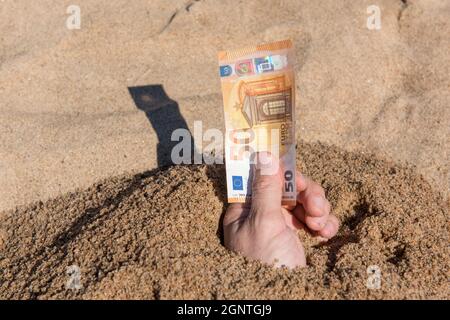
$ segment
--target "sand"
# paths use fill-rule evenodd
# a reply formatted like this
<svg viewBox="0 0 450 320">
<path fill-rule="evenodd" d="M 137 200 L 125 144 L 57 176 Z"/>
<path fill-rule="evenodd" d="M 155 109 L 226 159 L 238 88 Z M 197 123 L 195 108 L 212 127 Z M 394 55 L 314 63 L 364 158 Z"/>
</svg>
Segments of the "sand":
<svg viewBox="0 0 450 320">
<path fill-rule="evenodd" d="M 204 129 L 223 128 L 222 101 L 217 64 L 217 51 L 276 39 L 291 38 L 296 46 L 297 58 L 295 69 L 297 84 L 297 128 L 300 138 L 310 142 L 325 142 L 348 150 L 372 152 L 399 162 L 407 162 L 416 166 L 418 171 L 447 196 L 450 190 L 450 2 L 440 0 L 377 0 L 381 13 L 381 31 L 371 31 L 366 28 L 367 8 L 374 0 L 319 0 L 263 0 L 234 1 L 146 0 L 119 0 L 75 1 L 81 8 L 81 30 L 68 30 L 65 25 L 67 4 L 57 0 L 3 0 L 0 9 L 0 211 L 35 201 L 48 199 L 79 188 L 86 188 L 99 180 L 129 172 L 140 172 L 157 167 L 158 133 L 130 95 L 129 87 L 162 85 L 168 96 L 177 103 L 182 116 L 192 131 L 194 120 L 202 120 Z"/>
<path fill-rule="evenodd" d="M 299 143 L 298 148 L 300 170 L 323 184 L 342 227 L 337 236 L 324 244 L 304 233 L 298 233 L 306 247 L 308 267 L 293 270 L 277 269 L 245 258 L 229 251 L 221 245 L 220 218 L 226 207 L 225 203 L 224 166 L 178 166 L 105 180 L 89 188 L 45 202 L 40 202 L 5 213 L 0 222 L 1 241 L 0 258 L 0 298 L 30 298 L 34 299 L 67 298 L 209 299 L 242 299 L 249 298 L 292 299 L 379 298 L 402 299 L 406 298 L 445 299 L 449 298 L 448 283 L 449 203 L 412 169 L 379 159 L 374 155 L 348 152 L 321 144 Z M 67 267 L 77 265 L 81 273 L 79 290 L 67 289 Z M 380 289 L 367 289 L 368 266 L 378 266 L 382 280 Z"/>
<path fill-rule="evenodd" d="M 67 4 L 57 0 L 1 0 L 0 13 L 0 298 L 257 298 L 448 298 L 448 225 L 450 193 L 450 1 L 434 0 L 315 0 L 192 1 L 188 0 L 76 0 L 81 10 L 81 30 L 66 29 Z M 203 129 L 223 128 L 222 98 L 217 67 L 217 51 L 291 37 L 296 47 L 296 125 L 302 169 L 324 185 L 343 226 L 337 238 L 324 246 L 300 233 L 307 247 L 308 268 L 294 271 L 274 270 L 228 252 L 220 243 L 219 219 L 225 207 L 222 167 L 188 166 L 158 169 L 167 159 L 170 133 L 179 126 L 193 131 L 194 121 L 203 121 Z M 83 289 L 75 292 L 66 289 L 66 268 L 72 265 L 80 266 Z M 378 265 L 383 281 L 380 290 L 366 289 L 367 267 Z M 381 11 L 381 30 L 367 30 L 367 6 L 377 4 Z"/>
</svg>

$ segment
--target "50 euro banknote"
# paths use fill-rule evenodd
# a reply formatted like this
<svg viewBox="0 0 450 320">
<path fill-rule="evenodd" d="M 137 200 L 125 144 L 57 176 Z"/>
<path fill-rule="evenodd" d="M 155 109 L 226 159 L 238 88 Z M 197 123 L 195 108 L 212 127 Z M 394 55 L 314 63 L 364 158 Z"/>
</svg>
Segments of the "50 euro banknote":
<svg viewBox="0 0 450 320">
<path fill-rule="evenodd" d="M 296 167 L 295 136 L 295 78 L 293 68 L 294 50 L 291 40 L 284 40 L 271 43 L 258 45 L 236 50 L 221 51 L 218 55 L 224 108 L 225 128 L 225 155 L 228 202 L 246 202 L 251 198 L 252 190 L 252 166 L 256 160 L 258 152 L 270 152 L 277 160 L 283 177 L 282 192 L 282 203 L 286 205 L 296 205 L 296 194 L 295 171 Z"/>
</svg>

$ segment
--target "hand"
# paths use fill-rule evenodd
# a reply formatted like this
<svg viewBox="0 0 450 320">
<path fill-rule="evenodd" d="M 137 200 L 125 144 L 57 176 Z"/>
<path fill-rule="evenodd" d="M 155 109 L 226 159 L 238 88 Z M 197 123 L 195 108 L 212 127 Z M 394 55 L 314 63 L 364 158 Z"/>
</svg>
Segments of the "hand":
<svg viewBox="0 0 450 320">
<path fill-rule="evenodd" d="M 265 263 L 292 268 L 299 266 L 306 266 L 306 260 L 303 246 L 295 230 L 306 227 L 312 234 L 328 239 L 336 235 L 339 227 L 339 221 L 335 216 L 330 214 L 330 205 L 321 186 L 297 172 L 296 176 L 297 198 L 297 205 L 292 208 L 283 207 L 281 203 L 283 178 L 277 160 L 268 153 L 259 153 L 253 177 L 251 204 L 235 203 L 230 205 L 225 214 L 223 223 L 224 231 L 224 241 L 226 247 L 247 257 L 259 260 Z"/>
</svg>

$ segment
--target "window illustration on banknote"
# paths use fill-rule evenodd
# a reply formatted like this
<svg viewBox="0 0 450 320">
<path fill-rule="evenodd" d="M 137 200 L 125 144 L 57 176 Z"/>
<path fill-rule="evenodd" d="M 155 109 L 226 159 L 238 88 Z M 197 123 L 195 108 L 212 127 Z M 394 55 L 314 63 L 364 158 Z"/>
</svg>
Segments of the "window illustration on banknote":
<svg viewBox="0 0 450 320">
<path fill-rule="evenodd" d="M 279 77 L 255 81 L 242 81 L 239 88 L 239 94 L 241 110 L 250 127 L 271 123 L 292 121 L 291 88 L 286 86 L 284 75 Z"/>
</svg>

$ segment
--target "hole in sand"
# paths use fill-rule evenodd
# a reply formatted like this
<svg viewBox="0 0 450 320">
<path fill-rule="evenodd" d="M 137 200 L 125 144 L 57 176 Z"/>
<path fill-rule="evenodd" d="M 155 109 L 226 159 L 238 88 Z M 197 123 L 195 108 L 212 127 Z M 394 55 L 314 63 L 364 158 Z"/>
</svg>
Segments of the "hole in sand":
<svg viewBox="0 0 450 320">
<path fill-rule="evenodd" d="M 379 210 L 360 197 L 356 197 L 358 200 L 349 204 L 347 211 L 344 207 L 344 216 L 340 230 L 337 236 L 322 244 L 315 246 L 316 248 L 324 246 L 327 247 L 327 261 L 326 265 L 328 273 L 329 272 L 333 271 L 338 260 L 339 253 L 344 246 L 354 243 L 359 243 L 360 239 L 358 233 L 357 228 L 365 219 L 379 214 Z"/>
<path fill-rule="evenodd" d="M 405 244 L 401 244 L 397 246 L 396 246 L 393 254 L 389 259 L 388 257 L 387 262 L 391 263 L 396 266 L 399 266 L 401 262 L 405 261 L 407 259 L 406 255 L 406 251 L 407 247 Z"/>
<path fill-rule="evenodd" d="M 351 210 L 353 213 L 346 217 L 343 221 L 343 227 L 347 227 L 352 231 L 356 229 L 358 225 L 362 223 L 366 219 L 372 216 L 379 215 L 379 210 L 368 203 L 364 199 L 355 204 Z"/>
<path fill-rule="evenodd" d="M 326 264 L 328 273 L 329 272 L 333 271 L 337 262 L 338 258 L 338 254 L 341 249 L 345 246 L 351 243 L 359 243 L 359 237 L 353 233 L 348 234 L 338 235 L 326 244 L 328 248 L 328 259 Z"/>
</svg>

